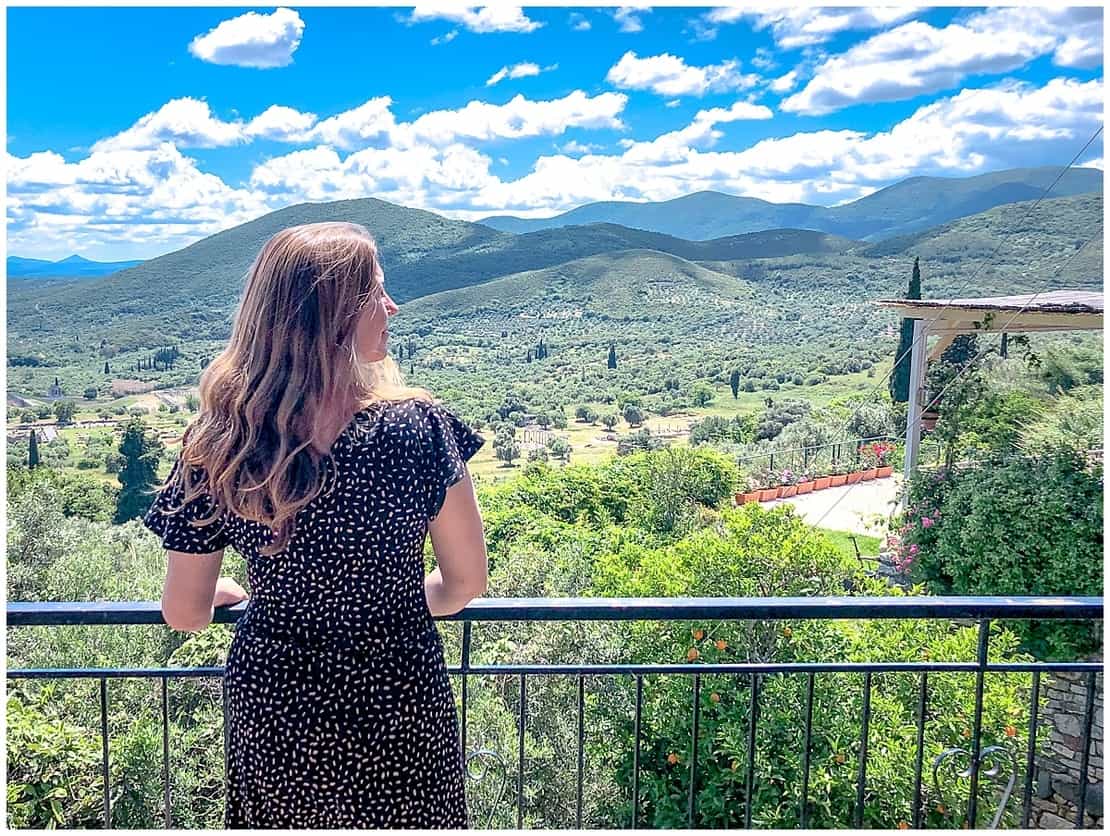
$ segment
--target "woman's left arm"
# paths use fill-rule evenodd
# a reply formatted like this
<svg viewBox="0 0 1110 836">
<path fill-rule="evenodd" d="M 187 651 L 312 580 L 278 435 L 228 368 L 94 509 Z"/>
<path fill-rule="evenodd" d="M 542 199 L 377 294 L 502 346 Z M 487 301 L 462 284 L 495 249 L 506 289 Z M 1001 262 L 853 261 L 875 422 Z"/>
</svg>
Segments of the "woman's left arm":
<svg viewBox="0 0 1110 836">
<path fill-rule="evenodd" d="M 234 604 L 246 599 L 248 595 L 238 583 L 229 577 L 220 577 L 224 548 L 217 551 L 205 554 L 190 553 L 167 550 L 167 571 L 161 603 L 162 614 L 167 624 L 175 630 L 184 631 L 201 631 L 213 621 L 215 607 Z"/>
</svg>

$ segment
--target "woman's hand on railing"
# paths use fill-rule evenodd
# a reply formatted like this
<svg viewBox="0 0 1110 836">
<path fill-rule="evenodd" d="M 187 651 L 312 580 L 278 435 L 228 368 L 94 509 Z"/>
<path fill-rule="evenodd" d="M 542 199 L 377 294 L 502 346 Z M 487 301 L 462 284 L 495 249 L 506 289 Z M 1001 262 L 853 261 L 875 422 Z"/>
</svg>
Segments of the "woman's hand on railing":
<svg viewBox="0 0 1110 836">
<path fill-rule="evenodd" d="M 249 595 L 234 579 L 228 576 L 223 576 L 218 579 L 215 589 L 213 607 L 230 606 L 247 599 Z"/>
</svg>

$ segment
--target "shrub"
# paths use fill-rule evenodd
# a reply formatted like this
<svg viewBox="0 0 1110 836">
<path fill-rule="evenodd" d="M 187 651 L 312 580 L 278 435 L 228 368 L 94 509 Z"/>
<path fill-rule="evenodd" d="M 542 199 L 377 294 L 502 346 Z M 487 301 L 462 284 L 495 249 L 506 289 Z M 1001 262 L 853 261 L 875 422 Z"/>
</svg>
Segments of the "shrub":
<svg viewBox="0 0 1110 836">
<path fill-rule="evenodd" d="M 1043 456 L 1004 460 L 961 469 L 941 470 L 920 475 L 910 486 L 902 534 L 906 552 L 912 551 L 911 573 L 935 592 L 980 595 L 1102 595 L 1103 551 L 1103 478 L 1101 465 L 1092 465 L 1078 452 L 1062 449 Z M 1022 622 L 1015 626 L 1029 650 L 1040 656 L 1075 655 L 1100 647 L 1099 630 L 1094 623 Z"/>
<path fill-rule="evenodd" d="M 832 545 L 784 507 L 768 511 L 751 505 L 725 511 L 718 530 L 703 530 L 669 546 L 652 549 L 629 545 L 598 559 L 593 594 L 608 596 L 723 596 L 840 594 L 848 573 Z M 975 656 L 976 629 L 938 621 L 846 621 L 663 623 L 638 622 L 621 628 L 629 663 L 861 661 L 965 661 Z M 701 676 L 695 827 L 739 828 L 744 824 L 751 698 L 751 678 L 732 675 Z M 692 729 L 692 682 L 689 676 L 645 676 L 640 749 L 640 822 L 652 828 L 687 827 Z M 841 827 L 853 818 L 862 710 L 862 674 L 828 674 L 815 677 L 807 825 L 816 828 Z M 753 825 L 769 828 L 798 828 L 806 690 L 804 675 L 771 674 L 760 677 L 752 805 Z M 873 674 L 864 826 L 891 828 L 912 817 L 917 676 L 898 674 Z M 969 733 L 974 705 L 974 677 L 933 673 L 931 677 L 925 739 L 926 763 Z M 1021 756 L 1024 732 L 1013 719 L 1024 712 L 1023 691 L 1030 677 L 987 677 L 984 696 L 983 745 L 1005 745 Z M 623 791 L 608 811 L 606 825 L 627 827 L 631 819 L 633 712 L 618 713 L 616 730 L 591 756 L 612 764 Z M 990 647 L 991 660 L 1013 659 L 1018 639 L 1003 628 L 995 628 Z M 926 823 L 931 827 L 959 827 L 958 816 L 939 812 L 925 785 Z M 890 594 L 884 583 L 858 576 L 854 581 L 862 595 Z M 625 706 L 635 705 L 634 683 L 621 679 Z M 984 809 L 992 792 L 984 785 L 981 798 Z"/>
</svg>

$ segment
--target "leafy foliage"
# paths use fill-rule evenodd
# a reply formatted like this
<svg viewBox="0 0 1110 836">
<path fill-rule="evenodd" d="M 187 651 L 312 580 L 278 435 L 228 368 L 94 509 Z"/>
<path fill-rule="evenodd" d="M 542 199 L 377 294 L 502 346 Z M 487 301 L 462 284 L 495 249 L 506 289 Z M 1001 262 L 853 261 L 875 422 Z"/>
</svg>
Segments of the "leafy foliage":
<svg viewBox="0 0 1110 836">
<path fill-rule="evenodd" d="M 1103 474 L 1101 464 L 1094 464 L 1076 450 L 1060 449 L 1038 457 L 1005 459 L 976 466 L 925 473 L 910 485 L 902 540 L 915 550 L 914 576 L 938 594 L 1009 595 L 1101 595 L 1103 590 Z M 1088 652 L 1100 645 L 1100 631 L 1092 624 L 1022 622 L 1017 627 L 1027 646 L 1042 657 Z"/>
</svg>

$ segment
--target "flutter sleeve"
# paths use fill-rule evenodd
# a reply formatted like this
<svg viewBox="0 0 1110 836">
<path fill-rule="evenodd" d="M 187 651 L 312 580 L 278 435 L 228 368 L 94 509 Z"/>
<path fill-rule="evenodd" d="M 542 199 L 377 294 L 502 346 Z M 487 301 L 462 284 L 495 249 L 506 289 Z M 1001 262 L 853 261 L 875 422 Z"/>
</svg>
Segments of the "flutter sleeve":
<svg viewBox="0 0 1110 836">
<path fill-rule="evenodd" d="M 229 545 L 226 520 L 220 517 L 203 525 L 194 525 L 193 521 L 208 518 L 213 513 L 214 501 L 208 493 L 201 493 L 176 513 L 170 512 L 181 507 L 184 494 L 183 486 L 176 480 L 183 464 L 179 456 L 172 469 L 169 484 L 157 494 L 143 519 L 143 525 L 161 537 L 163 547 L 167 550 L 196 554 L 205 554 L 219 551 Z M 194 482 L 198 481 L 198 475 L 194 473 Z"/>
<path fill-rule="evenodd" d="M 447 489 L 465 477 L 466 472 L 465 463 L 485 444 L 485 439 L 447 409 L 439 405 L 432 405 L 427 409 L 426 416 L 429 441 L 427 447 L 427 471 L 426 512 L 429 520 L 437 516 L 445 500 Z"/>
</svg>

